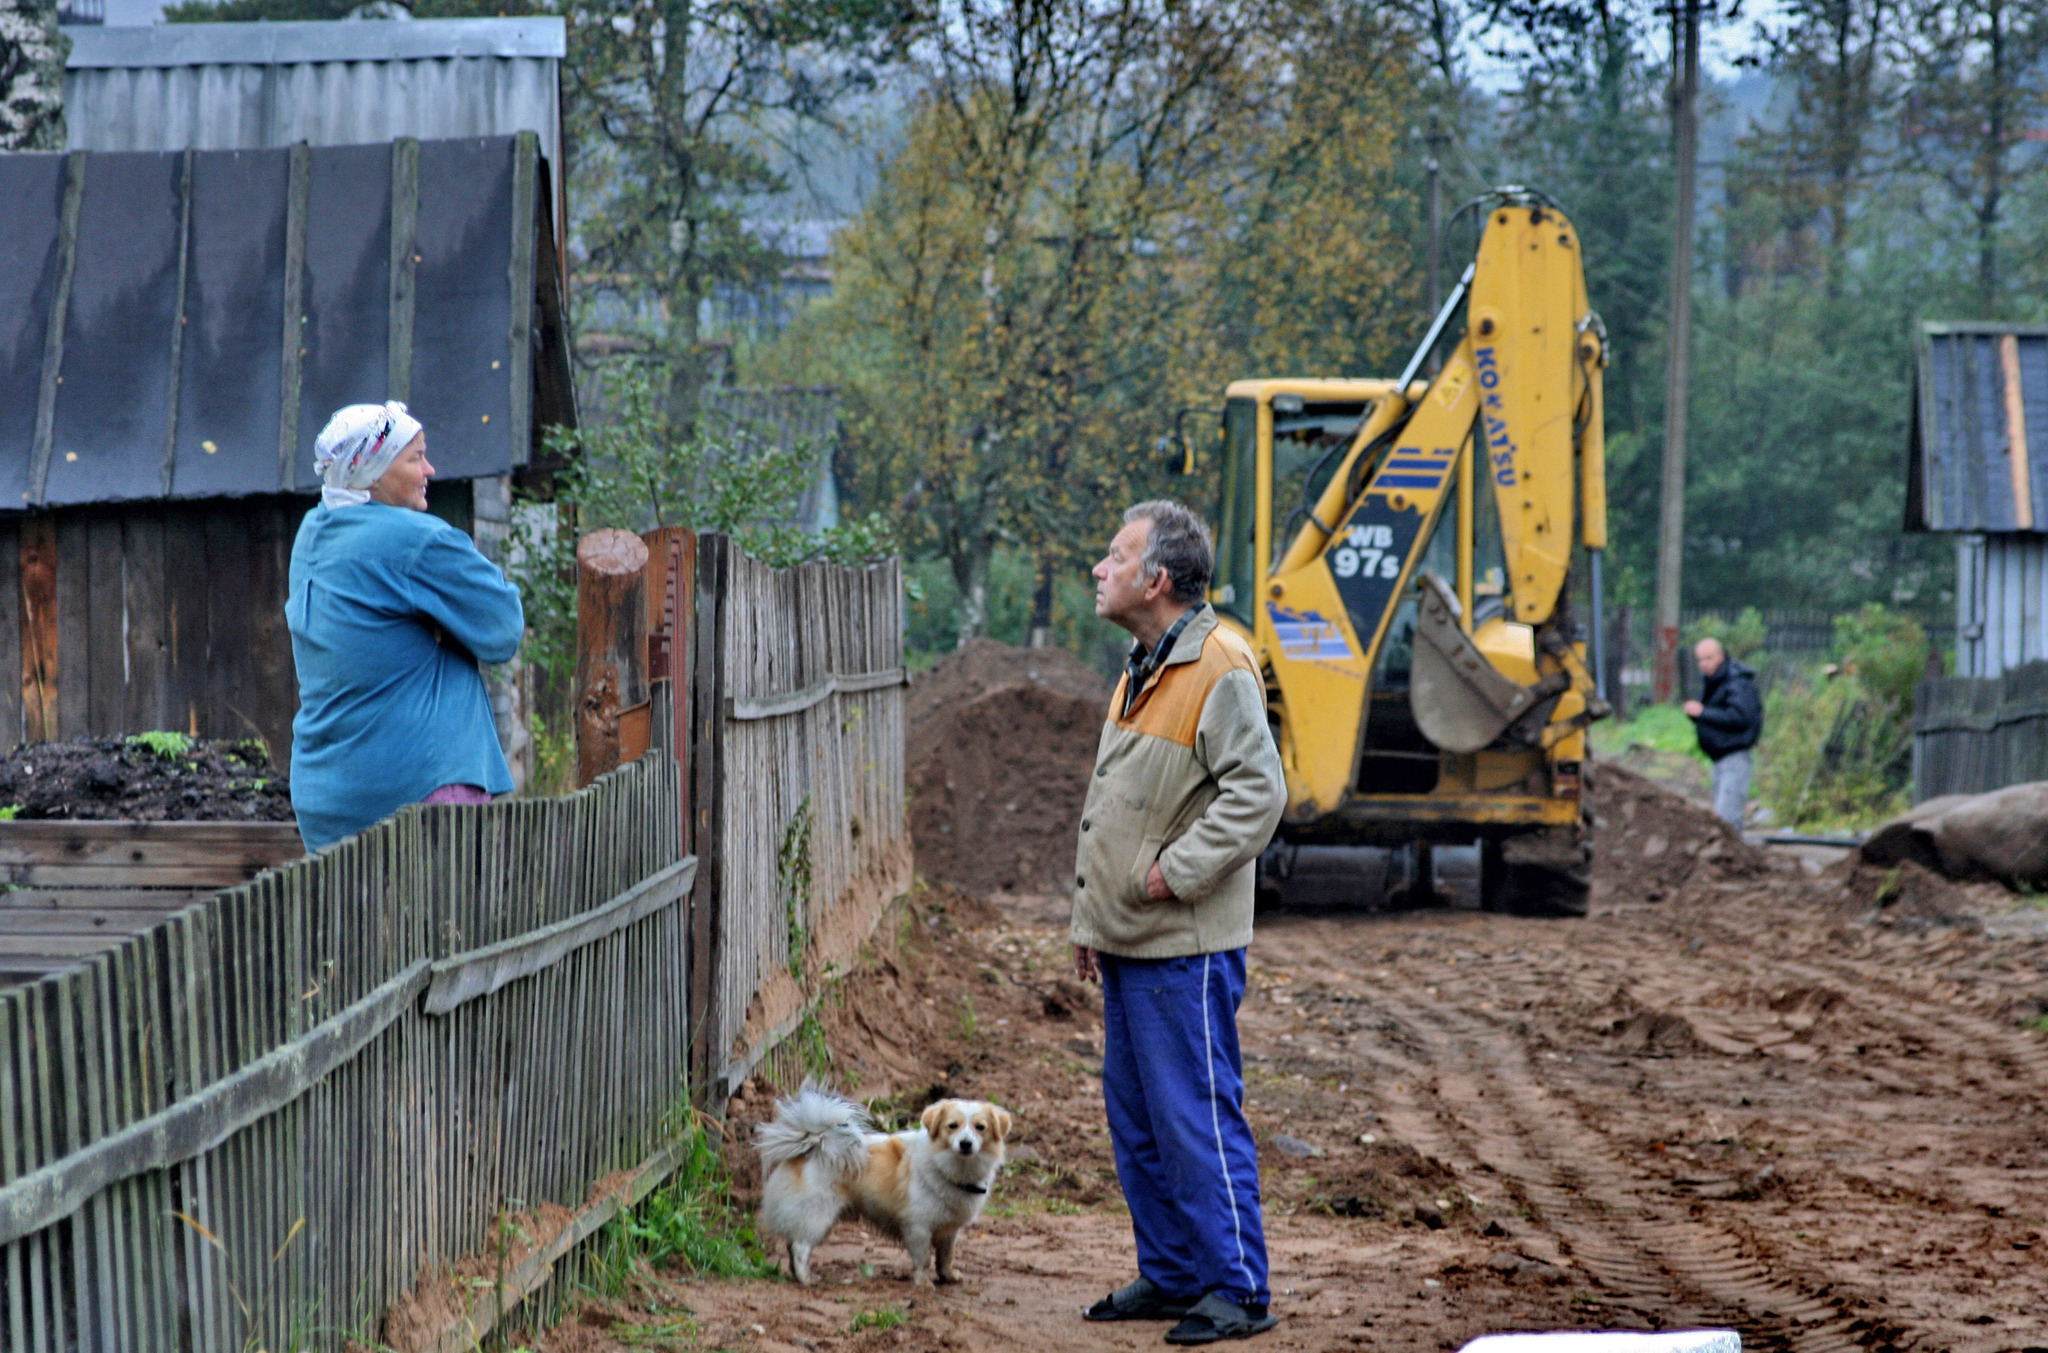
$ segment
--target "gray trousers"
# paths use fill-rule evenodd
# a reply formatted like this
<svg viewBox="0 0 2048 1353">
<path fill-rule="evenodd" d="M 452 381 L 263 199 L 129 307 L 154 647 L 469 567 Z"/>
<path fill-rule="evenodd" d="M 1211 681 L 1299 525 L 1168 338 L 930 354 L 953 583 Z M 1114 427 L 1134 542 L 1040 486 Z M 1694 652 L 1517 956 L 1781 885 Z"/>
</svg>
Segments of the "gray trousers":
<svg viewBox="0 0 2048 1353">
<path fill-rule="evenodd" d="M 1744 749 L 1726 755 L 1712 764 L 1713 807 L 1717 816 L 1740 829 L 1743 823 L 1745 805 L 1748 799 L 1752 775 L 1752 751 Z"/>
</svg>

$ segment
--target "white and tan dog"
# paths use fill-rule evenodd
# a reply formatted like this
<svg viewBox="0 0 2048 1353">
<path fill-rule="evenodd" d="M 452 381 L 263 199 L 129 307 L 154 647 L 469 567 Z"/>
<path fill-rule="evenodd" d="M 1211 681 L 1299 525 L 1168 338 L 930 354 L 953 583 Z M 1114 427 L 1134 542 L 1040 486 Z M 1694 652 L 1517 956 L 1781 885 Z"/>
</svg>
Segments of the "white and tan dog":
<svg viewBox="0 0 2048 1353">
<path fill-rule="evenodd" d="M 904 1244 L 911 1259 L 913 1283 L 930 1286 L 927 1265 L 934 1260 L 938 1282 L 957 1281 L 952 1260 L 956 1238 L 981 1212 L 1002 1162 L 1012 1115 L 993 1104 L 953 1099 L 940 1100 L 922 1111 L 920 1128 L 893 1134 L 876 1133 L 863 1107 L 807 1081 L 795 1097 L 778 1101 L 776 1119 L 760 1125 L 755 1138 L 764 1176 L 759 1230 L 787 1241 L 792 1273 L 800 1283 L 811 1283 L 810 1255 L 841 1217 L 852 1212 Z"/>
</svg>

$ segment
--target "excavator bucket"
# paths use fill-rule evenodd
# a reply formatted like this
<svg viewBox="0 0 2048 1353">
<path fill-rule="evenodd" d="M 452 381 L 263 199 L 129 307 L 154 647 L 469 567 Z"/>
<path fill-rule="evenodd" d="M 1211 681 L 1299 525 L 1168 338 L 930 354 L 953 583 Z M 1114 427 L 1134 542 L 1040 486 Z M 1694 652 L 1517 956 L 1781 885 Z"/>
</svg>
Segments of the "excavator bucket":
<svg viewBox="0 0 2048 1353">
<path fill-rule="evenodd" d="M 1410 679 L 1410 705 L 1419 730 L 1438 748 L 1454 753 L 1472 753 L 1491 744 L 1536 701 L 1536 693 L 1500 672 L 1485 657 L 1459 625 L 1459 602 L 1447 586 L 1437 575 L 1425 573 L 1418 584 L 1418 611 Z"/>
</svg>

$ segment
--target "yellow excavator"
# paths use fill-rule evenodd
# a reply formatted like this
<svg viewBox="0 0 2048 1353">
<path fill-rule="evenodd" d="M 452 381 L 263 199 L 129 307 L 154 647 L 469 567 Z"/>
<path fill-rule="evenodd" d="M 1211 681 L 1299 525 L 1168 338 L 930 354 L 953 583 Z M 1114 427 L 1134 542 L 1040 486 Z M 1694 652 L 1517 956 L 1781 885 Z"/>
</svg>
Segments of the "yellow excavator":
<svg viewBox="0 0 2048 1353">
<path fill-rule="evenodd" d="M 1371 891 L 1419 902 L 1437 891 L 1434 848 L 1476 845 L 1476 894 L 1483 908 L 1529 914 L 1584 914 L 1590 877 L 1591 822 L 1585 801 L 1586 725 L 1610 712 L 1601 687 L 1601 557 L 1607 540 L 1601 396 L 1605 330 L 1587 300 L 1578 234 L 1553 201 L 1535 190 L 1507 186 L 1467 206 L 1485 215 L 1476 255 L 1398 380 L 1268 378 L 1233 382 L 1225 392 L 1213 606 L 1251 643 L 1264 671 L 1270 716 L 1287 779 L 1290 805 L 1260 871 L 1262 896 L 1337 900 Z M 1583 636 L 1570 606 L 1575 561 L 1587 566 L 1591 623 Z M 1191 439 L 1177 434 L 1168 446 L 1180 471 L 1195 468 Z M 1433 354 L 1442 366 L 1421 379 Z"/>
</svg>

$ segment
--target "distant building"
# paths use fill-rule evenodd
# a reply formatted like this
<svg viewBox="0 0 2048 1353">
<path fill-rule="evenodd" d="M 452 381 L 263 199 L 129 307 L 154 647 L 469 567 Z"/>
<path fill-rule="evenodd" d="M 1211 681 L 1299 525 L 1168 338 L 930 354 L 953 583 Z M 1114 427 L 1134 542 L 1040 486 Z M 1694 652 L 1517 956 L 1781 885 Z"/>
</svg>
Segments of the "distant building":
<svg viewBox="0 0 2048 1353">
<path fill-rule="evenodd" d="M 806 304 L 832 294 L 832 239 L 848 222 L 836 219 L 801 219 L 797 220 L 749 220 L 749 231 L 784 257 L 784 265 L 775 281 L 752 287 L 721 285 L 703 303 L 701 322 L 704 331 L 763 339 L 780 334 Z"/>
<path fill-rule="evenodd" d="M 1993 677 L 2032 660 L 2048 658 L 2048 326 L 1971 322 L 1921 325 L 1909 457 L 1906 529 L 1957 535 L 1956 676 Z"/>
</svg>

